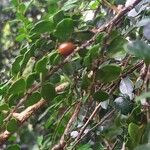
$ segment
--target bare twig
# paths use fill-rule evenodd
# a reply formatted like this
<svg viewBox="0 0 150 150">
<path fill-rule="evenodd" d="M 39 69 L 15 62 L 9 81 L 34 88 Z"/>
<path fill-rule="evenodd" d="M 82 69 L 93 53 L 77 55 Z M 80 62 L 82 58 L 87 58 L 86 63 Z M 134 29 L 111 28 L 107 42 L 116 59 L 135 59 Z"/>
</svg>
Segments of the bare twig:
<svg viewBox="0 0 150 150">
<path fill-rule="evenodd" d="M 79 50 L 84 48 L 88 46 L 94 42 L 97 36 L 100 32 L 106 31 L 115 26 L 118 25 L 120 19 L 124 17 L 126 14 L 127 13 L 137 5 L 141 0 L 135 0 L 133 4 L 129 6 L 124 8 L 111 20 L 106 24 L 98 29 L 96 34 L 88 41 L 87 41 L 81 45 L 82 46 L 76 48 L 74 52 L 62 62 L 58 65 L 51 68 L 47 77 L 46 76 L 46 80 L 48 78 L 60 69 L 64 64 L 68 63 L 74 54 L 79 51 Z M 22 123 L 27 120 L 30 116 L 46 103 L 46 101 L 42 100 L 32 106 L 29 107 L 31 108 L 28 108 L 21 113 L 19 114 L 13 112 L 16 112 L 18 107 L 19 106 L 25 101 L 27 94 L 25 94 L 23 98 L 18 104 L 12 112 L 12 115 L 9 116 L 9 120 L 12 116 L 17 118 L 20 123 Z M 4 131 L 4 132 L 0 134 L 0 144 L 3 144 L 8 138 L 12 134 L 7 131 Z M 31 88 L 31 92 L 33 92 L 37 90 L 41 87 L 40 82 L 38 85 L 33 88 Z M 96 113 L 100 107 L 100 105 L 98 105 L 92 114 L 91 118 L 92 117 L 96 114 Z M 88 123 L 86 125 L 81 131 L 82 134 L 84 129 L 86 127 Z M 70 127 L 70 123 L 67 127 L 69 128 Z M 67 128 L 66 130 L 68 131 Z"/>
<path fill-rule="evenodd" d="M 93 112 L 84 125 L 81 129 L 76 139 L 75 138 L 75 142 L 79 140 L 87 126 L 88 126 L 89 123 L 93 118 L 96 114 L 99 109 L 100 109 L 101 105 L 100 102 L 96 107 Z"/>
<path fill-rule="evenodd" d="M 114 13 L 119 13 L 119 12 L 118 8 L 114 5 L 110 4 L 107 0 L 102 0 L 102 2 L 103 2 L 105 6 L 114 11 L 116 12 Z"/>
<path fill-rule="evenodd" d="M 40 100 L 40 101 L 24 110 L 23 112 L 19 113 L 14 113 L 12 114 L 14 118 L 18 121 L 19 125 L 22 125 L 27 119 L 28 121 L 28 117 L 29 119 L 31 115 L 32 116 L 33 112 L 34 113 L 40 108 L 46 104 L 46 101 L 44 100 Z M 6 130 L 5 132 L 4 130 L 4 132 L 0 134 L 0 145 L 2 145 L 9 137 L 12 133 L 11 133 Z"/>
<path fill-rule="evenodd" d="M 68 123 L 62 136 L 60 140 L 59 144 L 55 145 L 52 149 L 53 150 L 63 150 L 66 144 L 65 135 L 66 137 L 69 133 L 72 125 L 77 117 L 78 114 L 80 110 L 81 104 L 81 102 L 79 102 L 76 107 L 75 111 L 73 113 Z"/>
<path fill-rule="evenodd" d="M 83 139 L 86 135 L 92 131 L 97 127 L 101 125 L 103 123 L 111 116 L 114 114 L 115 110 L 113 109 L 112 111 L 103 117 L 99 123 L 98 123 L 93 127 L 89 130 L 88 129 L 88 133 L 87 131 L 84 135 L 81 136 L 81 132 L 80 131 L 80 135 L 77 137 L 73 146 L 72 149 Z M 98 107 L 100 104 L 97 106 Z M 94 111 L 95 111 L 95 110 L 94 109 Z M 92 112 L 92 114 L 93 114 L 93 113 Z M 82 129 L 83 131 L 83 128 Z M 82 133 L 83 133 L 83 132 L 82 131 Z"/>
<path fill-rule="evenodd" d="M 19 107 L 25 102 L 29 95 L 30 95 L 35 91 L 39 89 L 41 85 L 39 84 L 35 85 L 32 89 L 28 90 L 28 91 L 19 102 L 13 109 L 13 111 L 12 109 L 10 114 L 9 112 L 9 116 L 8 114 L 7 119 L 6 117 L 4 121 L 6 122 L 11 118 L 13 113 L 16 112 L 18 107 Z M 57 86 L 56 85 L 56 89 L 55 87 L 56 92 L 60 92 L 64 90 L 69 84 L 70 83 L 66 82 L 61 84 Z"/>
</svg>

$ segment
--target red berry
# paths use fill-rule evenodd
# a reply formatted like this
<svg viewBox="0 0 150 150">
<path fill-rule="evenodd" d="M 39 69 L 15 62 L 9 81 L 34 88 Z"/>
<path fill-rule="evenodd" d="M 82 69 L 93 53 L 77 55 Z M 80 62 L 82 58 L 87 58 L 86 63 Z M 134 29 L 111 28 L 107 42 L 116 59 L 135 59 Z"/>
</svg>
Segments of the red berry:
<svg viewBox="0 0 150 150">
<path fill-rule="evenodd" d="M 65 56 L 65 57 L 69 55 L 74 51 L 75 47 L 75 45 L 71 42 L 64 42 L 66 43 L 62 43 L 58 48 L 58 52 L 62 55 Z"/>
</svg>

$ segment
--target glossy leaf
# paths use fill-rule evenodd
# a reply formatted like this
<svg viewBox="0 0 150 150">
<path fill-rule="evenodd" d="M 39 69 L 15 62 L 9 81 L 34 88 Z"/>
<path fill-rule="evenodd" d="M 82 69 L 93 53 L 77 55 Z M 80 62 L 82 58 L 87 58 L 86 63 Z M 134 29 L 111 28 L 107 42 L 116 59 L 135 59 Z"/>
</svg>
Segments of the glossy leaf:
<svg viewBox="0 0 150 150">
<path fill-rule="evenodd" d="M 38 33 L 38 34 L 46 32 L 52 32 L 54 29 L 54 23 L 52 21 L 42 20 L 38 22 L 37 22 L 33 28 L 32 28 L 31 32 L 34 33 Z"/>
<path fill-rule="evenodd" d="M 39 77 L 37 73 L 33 72 L 35 73 L 32 73 L 27 77 L 26 82 L 26 87 L 27 89 L 31 87 L 32 85 L 36 80 L 37 78 L 38 80 L 38 76 Z"/>
<path fill-rule="evenodd" d="M 38 92 L 34 92 L 33 94 L 32 92 L 32 96 L 31 94 L 27 99 L 25 103 L 26 106 L 30 106 L 38 102 L 41 98 L 41 94 Z"/>
<path fill-rule="evenodd" d="M 68 18 L 65 19 L 64 18 L 61 22 L 60 21 L 56 27 L 55 35 L 59 38 L 59 39 L 64 40 L 70 37 L 74 30 L 74 24 L 72 19 Z"/>
<path fill-rule="evenodd" d="M 144 59 L 149 62 L 150 58 L 150 46 L 148 45 L 143 41 L 136 41 L 129 43 L 125 45 L 125 50 L 131 54 L 139 58 Z"/>
<path fill-rule="evenodd" d="M 121 80 L 119 88 L 121 93 L 123 94 L 127 94 L 130 98 L 131 99 L 133 99 L 133 91 L 134 89 L 133 88 L 134 86 L 131 80 L 127 77 L 125 78 L 124 78 Z"/>
<path fill-rule="evenodd" d="M 109 96 L 106 92 L 100 90 L 96 92 L 96 94 L 95 92 L 93 96 L 94 100 L 101 102 L 106 100 L 110 97 Z"/>
<path fill-rule="evenodd" d="M 5 111 L 9 110 L 9 108 L 8 104 L 5 103 L 5 104 L 0 105 L 0 111 L 6 110 Z"/>
<path fill-rule="evenodd" d="M 41 94 L 44 99 L 49 101 L 54 99 L 52 98 L 55 98 L 56 94 L 55 88 L 53 84 L 49 83 L 46 83 L 42 85 Z"/>
<path fill-rule="evenodd" d="M 24 56 L 20 55 L 17 57 L 16 58 L 13 64 L 12 65 L 12 70 L 11 71 L 13 76 L 17 75 L 19 73 L 20 69 L 20 62 L 22 61 L 23 57 Z"/>
<path fill-rule="evenodd" d="M 16 120 L 15 119 L 11 119 L 8 123 L 7 126 L 7 130 L 10 132 L 15 132 L 18 128 L 18 124 Z"/>
<path fill-rule="evenodd" d="M 129 97 L 120 97 L 116 98 L 114 102 L 115 104 L 116 109 L 120 111 L 122 113 L 120 114 L 127 115 L 130 113 L 131 113 L 132 109 L 133 109 L 133 105 L 132 101 L 130 101 Z"/>
<path fill-rule="evenodd" d="M 139 144 L 141 137 L 140 132 L 141 134 L 140 129 L 138 125 L 134 123 L 130 123 L 128 127 L 128 132 L 135 147 L 136 146 Z"/>
<path fill-rule="evenodd" d="M 26 89 L 26 83 L 25 79 L 21 78 L 19 79 L 13 83 L 10 87 L 8 91 L 9 94 L 15 94 L 24 93 Z"/>
<path fill-rule="evenodd" d="M 20 146 L 16 144 L 8 146 L 7 150 L 21 150 Z"/>
<path fill-rule="evenodd" d="M 53 20 L 56 25 L 61 21 L 63 20 L 65 16 L 63 11 L 61 9 L 60 11 L 55 14 L 54 13 Z"/>
<path fill-rule="evenodd" d="M 142 145 L 135 148 L 134 150 L 149 150 L 150 148 L 150 144 L 144 144 L 146 145 Z"/>
<path fill-rule="evenodd" d="M 119 76 L 121 72 L 121 68 L 119 66 L 115 65 L 107 65 L 105 66 L 104 66 L 97 71 L 96 77 L 97 79 L 102 81 L 105 82 L 105 83 L 110 82 L 117 79 Z"/>
<path fill-rule="evenodd" d="M 38 61 L 35 66 L 35 71 L 38 73 L 42 73 L 46 72 L 47 68 L 46 70 L 47 61 L 48 63 L 48 58 L 46 57 L 44 57 Z"/>
</svg>

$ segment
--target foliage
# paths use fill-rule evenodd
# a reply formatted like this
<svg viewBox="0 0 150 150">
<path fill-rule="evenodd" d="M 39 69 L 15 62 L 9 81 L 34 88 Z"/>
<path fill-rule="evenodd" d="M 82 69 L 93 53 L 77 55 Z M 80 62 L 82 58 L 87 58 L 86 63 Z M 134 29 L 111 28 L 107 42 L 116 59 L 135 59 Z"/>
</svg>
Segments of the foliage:
<svg viewBox="0 0 150 150">
<path fill-rule="evenodd" d="M 150 0 L 144 0 L 126 1 L 122 0 L 53 0 L 11 0 L 10 4 L 4 7 L 1 11 L 4 16 L 10 14 L 10 8 L 12 11 L 12 17 L 8 17 L 5 21 L 1 18 L 3 21 L 1 33 L 1 45 L 2 45 L 0 57 L 5 51 L 10 55 L 11 61 L 6 61 L 6 57 L 2 57 L 1 68 L 6 68 L 8 64 L 10 66 L 5 71 L 5 80 L 1 79 L 0 90 L 0 144 L 2 149 L 14 150 L 25 149 L 37 149 L 46 150 L 51 149 L 55 150 L 66 149 L 89 150 L 106 149 L 110 150 L 125 149 L 146 150 L 150 148 L 149 144 L 150 136 L 150 113 L 149 109 L 150 87 L 150 64 L 149 66 L 150 55 L 149 37 L 150 29 L 149 8 Z M 74 51 L 68 56 L 62 55 L 58 50 L 59 45 L 64 42 L 71 42 L 75 47 Z"/>
</svg>

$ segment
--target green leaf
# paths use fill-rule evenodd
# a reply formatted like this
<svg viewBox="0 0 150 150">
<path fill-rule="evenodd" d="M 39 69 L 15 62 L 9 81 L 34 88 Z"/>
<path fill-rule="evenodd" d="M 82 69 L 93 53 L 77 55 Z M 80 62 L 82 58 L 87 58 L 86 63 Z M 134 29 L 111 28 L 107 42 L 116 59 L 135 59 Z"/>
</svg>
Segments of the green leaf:
<svg viewBox="0 0 150 150">
<path fill-rule="evenodd" d="M 140 101 L 141 100 L 142 102 L 143 99 L 150 98 L 150 92 L 145 92 L 143 93 L 139 96 L 136 97 L 136 101 Z"/>
<path fill-rule="evenodd" d="M 11 72 L 13 76 L 17 75 L 19 73 L 20 69 L 20 62 L 22 61 L 23 57 L 24 56 L 20 55 L 17 57 L 16 58 L 13 64 L 12 63 L 12 67 Z"/>
<path fill-rule="evenodd" d="M 88 89 L 88 88 L 91 83 L 91 79 L 87 77 L 89 76 L 85 75 L 82 77 L 81 88 L 84 89 Z"/>
<path fill-rule="evenodd" d="M 112 81 L 117 79 L 119 76 L 121 72 L 121 68 L 119 66 L 115 65 L 106 65 L 104 66 L 97 71 L 96 76 L 97 79 L 102 81 L 106 83 L 108 82 L 112 82 Z"/>
<path fill-rule="evenodd" d="M 54 29 L 54 23 L 52 21 L 42 20 L 38 22 L 37 22 L 33 28 L 31 29 L 31 33 L 38 33 L 39 34 L 47 32 L 52 32 Z"/>
<path fill-rule="evenodd" d="M 108 100 L 109 96 L 106 92 L 100 90 L 96 92 L 96 94 L 95 92 L 93 96 L 94 100 L 101 102 L 102 101 Z"/>
<path fill-rule="evenodd" d="M 35 50 L 34 45 L 29 49 L 29 50 L 25 52 L 23 59 L 21 63 L 21 67 L 20 72 L 22 72 L 24 68 L 25 68 L 31 57 L 32 56 L 33 56 Z"/>
<path fill-rule="evenodd" d="M 19 0 L 11 0 L 12 3 L 15 7 L 19 5 Z"/>
<path fill-rule="evenodd" d="M 63 71 L 66 75 L 70 75 L 74 73 L 74 71 L 73 66 L 71 61 L 70 63 L 66 63 L 63 67 Z"/>
<path fill-rule="evenodd" d="M 67 18 L 65 19 L 64 19 L 60 22 L 57 24 L 55 34 L 59 39 L 64 40 L 68 39 L 70 37 L 74 30 L 74 24 L 72 19 L 68 18 Z"/>
<path fill-rule="evenodd" d="M 45 57 L 44 57 L 37 62 L 35 66 L 35 71 L 38 73 L 45 73 L 47 70 L 46 66 L 48 61 L 48 59 L 46 55 Z"/>
<path fill-rule="evenodd" d="M 49 83 L 45 83 L 47 84 L 42 85 L 41 93 L 42 97 L 46 100 L 53 100 L 55 98 L 56 94 L 55 88 L 53 84 Z"/>
<path fill-rule="evenodd" d="M 58 1 L 59 0 L 50 0 L 49 3 L 51 7 L 48 8 L 48 14 L 52 15 L 53 14 L 57 12 L 58 10 L 58 3 L 57 5 Z"/>
<path fill-rule="evenodd" d="M 15 119 L 11 119 L 8 123 L 7 126 L 7 130 L 10 132 L 15 132 L 18 128 L 18 124 L 16 120 Z"/>
<path fill-rule="evenodd" d="M 33 70 L 35 63 L 36 62 L 34 57 L 31 57 L 28 61 L 25 68 L 24 69 L 22 73 L 22 76 L 26 78 L 27 76 L 33 72 Z"/>
<path fill-rule="evenodd" d="M 20 42 L 25 39 L 26 39 L 27 35 L 25 33 L 21 33 L 23 34 L 19 34 L 16 38 L 16 41 Z"/>
<path fill-rule="evenodd" d="M 7 150 L 21 150 L 20 146 L 17 144 L 12 145 L 8 146 Z"/>
<path fill-rule="evenodd" d="M 8 81 L 7 83 L 3 84 L 0 85 L 0 95 L 8 94 L 7 93 L 8 89 L 10 85 L 10 83 Z"/>
<path fill-rule="evenodd" d="M 89 67 L 87 68 L 91 67 L 92 63 L 93 60 L 97 58 L 99 54 L 101 49 L 99 44 L 95 44 L 97 45 L 92 46 L 87 53 L 84 59 L 84 62 L 83 62 L 85 66 Z"/>
<path fill-rule="evenodd" d="M 123 46 L 124 45 L 126 41 L 122 35 L 117 35 L 110 43 L 107 48 L 109 55 L 110 56 L 111 56 L 117 53 L 118 52 L 122 51 L 124 49 Z"/>
<path fill-rule="evenodd" d="M 7 110 L 5 111 L 9 110 L 9 108 L 8 104 L 4 104 L 0 105 L 0 111 Z"/>
<path fill-rule="evenodd" d="M 20 13 L 24 15 L 25 11 L 26 11 L 26 7 L 24 3 L 20 3 L 22 4 L 19 4 L 18 8 L 20 12 Z"/>
<path fill-rule="evenodd" d="M 64 4 L 62 8 L 63 10 L 67 11 L 77 6 L 77 4 L 75 4 L 79 1 L 77 0 L 69 0 L 65 3 Z"/>
<path fill-rule="evenodd" d="M 32 92 L 32 96 L 31 94 L 27 99 L 25 103 L 26 106 L 30 106 L 38 102 L 41 98 L 41 94 L 38 92 L 34 92 L 33 94 Z"/>
<path fill-rule="evenodd" d="M 8 99 L 9 107 L 15 106 L 17 102 L 21 99 L 22 95 L 23 94 L 17 94 L 13 95 L 14 94 L 10 95 Z"/>
<path fill-rule="evenodd" d="M 55 73 L 51 76 L 50 82 L 54 84 L 58 83 L 59 81 L 60 83 L 60 79 L 61 79 L 59 74 Z"/>
<path fill-rule="evenodd" d="M 134 150 L 150 150 L 150 144 L 144 144 L 146 145 L 141 145 L 135 148 Z"/>
<path fill-rule="evenodd" d="M 139 143 L 141 138 L 141 134 L 140 129 L 138 125 L 134 123 L 130 123 L 128 127 L 128 132 L 134 146 L 137 146 Z"/>
<path fill-rule="evenodd" d="M 55 14 L 54 13 L 53 20 L 56 25 L 60 22 L 60 21 L 64 19 L 65 16 L 63 11 L 61 9 L 60 11 Z"/>
<path fill-rule="evenodd" d="M 97 9 L 98 5 L 99 7 L 100 2 L 98 1 L 91 1 L 89 4 L 90 9 L 94 9 L 93 10 Z"/>
<path fill-rule="evenodd" d="M 88 31 L 79 31 L 74 33 L 75 36 L 77 40 L 81 41 L 81 42 L 89 40 L 93 37 L 94 33 L 90 31 L 86 30 Z"/>
<path fill-rule="evenodd" d="M 0 126 L 4 125 L 3 124 L 3 121 L 5 118 L 3 114 L 1 112 L 0 117 Z"/>
<path fill-rule="evenodd" d="M 90 144 L 84 144 L 86 145 L 82 145 L 78 148 L 76 149 L 79 150 L 92 150 L 92 148 L 90 148 Z"/>
<path fill-rule="evenodd" d="M 150 46 L 148 45 L 143 41 L 136 40 L 136 41 L 129 43 L 127 43 L 124 47 L 126 51 L 135 56 L 139 58 L 144 59 L 149 62 L 150 60 Z"/>
<path fill-rule="evenodd" d="M 61 60 L 62 59 L 60 55 L 59 56 L 57 52 L 54 52 L 50 54 L 49 59 L 50 65 L 57 65 Z"/>
<path fill-rule="evenodd" d="M 9 94 L 15 94 L 24 93 L 26 89 L 26 83 L 25 79 L 21 78 L 19 79 L 13 83 L 10 87 L 8 91 Z"/>
<path fill-rule="evenodd" d="M 128 97 L 122 96 L 124 97 L 120 97 L 116 98 L 114 102 L 115 102 L 115 105 L 116 109 L 120 111 L 122 113 L 120 114 L 127 115 L 130 113 L 131 113 L 131 112 L 133 109 L 133 102 L 128 98 L 130 97 Z"/>
<path fill-rule="evenodd" d="M 34 82 L 34 80 L 35 82 L 37 78 L 38 80 L 38 76 L 39 77 L 37 73 L 36 74 L 35 72 L 31 74 L 27 77 L 26 82 L 26 88 L 29 89 L 32 85 Z"/>
</svg>

